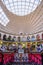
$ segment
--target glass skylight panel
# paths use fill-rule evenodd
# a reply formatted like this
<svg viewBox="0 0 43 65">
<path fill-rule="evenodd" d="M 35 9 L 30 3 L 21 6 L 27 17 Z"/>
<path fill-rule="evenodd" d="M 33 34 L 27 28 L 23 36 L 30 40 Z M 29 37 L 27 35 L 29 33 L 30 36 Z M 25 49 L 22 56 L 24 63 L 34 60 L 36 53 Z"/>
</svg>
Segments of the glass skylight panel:
<svg viewBox="0 0 43 65">
<path fill-rule="evenodd" d="M 30 7 L 33 6 L 33 3 L 30 3 Z"/>
<path fill-rule="evenodd" d="M 4 26 L 6 26 L 8 24 L 9 20 L 5 14 L 2 8 L 1 7 L 0 5 L 0 23 Z"/>
<path fill-rule="evenodd" d="M 31 0 L 31 1 L 33 4 L 35 0 Z"/>
<path fill-rule="evenodd" d="M 39 0 L 35 0 L 35 4 L 38 4 L 39 2 Z"/>
<path fill-rule="evenodd" d="M 43 0 L 2 0 L 2 1 L 9 11 L 13 13 L 14 14 L 15 14 L 19 16 L 23 16 L 29 14 L 35 10 L 41 2 Z"/>
<path fill-rule="evenodd" d="M 7 0 L 5 4 L 8 4 L 8 2 Z M 4 0 L 4 2 L 5 2 L 5 1 Z"/>
<path fill-rule="evenodd" d="M 12 0 L 9 0 L 9 2 L 12 2 Z"/>
</svg>

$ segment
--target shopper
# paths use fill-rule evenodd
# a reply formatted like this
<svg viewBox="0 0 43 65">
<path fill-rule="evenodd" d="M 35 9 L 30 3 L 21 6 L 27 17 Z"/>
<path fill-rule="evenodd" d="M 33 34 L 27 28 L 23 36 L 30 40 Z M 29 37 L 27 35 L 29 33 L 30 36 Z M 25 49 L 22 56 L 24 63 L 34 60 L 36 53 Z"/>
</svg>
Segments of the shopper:
<svg viewBox="0 0 43 65">
<path fill-rule="evenodd" d="M 1 39 L 1 32 L 0 34 L 0 41 Z"/>
<path fill-rule="evenodd" d="M 0 60 L 0 65 L 3 65 L 3 58 L 4 56 L 2 52 L 0 54 L 1 58 L 0 56 L 1 62 Z"/>
<path fill-rule="evenodd" d="M 42 60 L 42 65 L 43 65 L 43 53 L 41 54 Z"/>
</svg>

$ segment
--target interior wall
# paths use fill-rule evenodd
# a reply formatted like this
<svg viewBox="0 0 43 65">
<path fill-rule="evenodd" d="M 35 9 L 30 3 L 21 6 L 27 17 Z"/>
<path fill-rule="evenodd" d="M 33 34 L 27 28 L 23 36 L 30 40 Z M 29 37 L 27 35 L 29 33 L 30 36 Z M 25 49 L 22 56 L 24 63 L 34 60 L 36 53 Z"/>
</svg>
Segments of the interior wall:
<svg viewBox="0 0 43 65">
<path fill-rule="evenodd" d="M 28 34 L 32 33 L 35 33 L 43 30 L 43 0 L 42 1 L 40 5 L 39 5 L 35 11 L 30 14 L 29 14 L 26 16 L 21 17 L 20 15 L 20 17 L 13 14 L 7 10 L 7 9 L 1 1 L 1 0 L 0 1 L 1 4 L 0 4 L 2 7 L 5 13 L 8 17 L 10 21 L 6 27 L 5 27 L 0 24 L 0 30 L 7 31 L 5 32 L 14 33 L 12 34 L 21 32 L 26 33 L 30 33 Z"/>
</svg>

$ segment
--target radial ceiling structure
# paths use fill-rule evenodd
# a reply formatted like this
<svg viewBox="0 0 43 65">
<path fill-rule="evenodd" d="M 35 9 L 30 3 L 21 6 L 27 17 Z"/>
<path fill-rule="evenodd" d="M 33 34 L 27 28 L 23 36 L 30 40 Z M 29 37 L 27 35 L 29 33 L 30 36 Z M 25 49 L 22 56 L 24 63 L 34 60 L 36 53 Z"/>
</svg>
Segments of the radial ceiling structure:
<svg viewBox="0 0 43 65">
<path fill-rule="evenodd" d="M 20 13 L 19 8 L 17 9 L 17 12 L 15 7 L 16 7 L 16 4 L 15 4 L 15 6 L 14 5 L 13 3 L 18 3 L 18 2 L 20 3 L 21 2 L 21 0 L 0 0 L 0 23 L 2 23 L 0 24 L 0 30 L 4 31 L 5 32 L 5 31 L 9 33 L 12 33 L 12 34 L 19 33 L 19 32 L 22 32 L 22 33 L 28 33 L 29 34 L 35 33 L 43 30 L 43 0 L 37 0 L 39 3 L 37 3 L 37 7 L 34 9 L 33 11 L 31 10 L 30 14 L 29 14 L 29 9 L 27 9 L 28 10 L 28 12 L 25 14 L 26 11 L 26 9 L 24 8 L 25 11 L 24 11 L 24 15 L 22 9 L 21 9 L 21 13 Z M 29 0 L 22 0 L 22 3 L 25 1 L 27 3 L 29 2 Z M 34 1 L 34 4 L 36 0 L 30 0 L 30 1 Z M 13 5 L 12 7 L 11 4 L 9 2 L 10 1 Z M 16 2 L 13 2 L 13 3 L 11 1 L 16 1 Z M 26 7 L 29 7 L 27 6 L 28 4 L 26 5 Z M 18 7 L 20 7 L 19 5 Z M 12 9 L 14 7 L 14 9 Z M 15 12 L 12 11 L 15 11 Z M 5 3 L 6 2 L 6 4 Z M 24 5 L 22 7 L 24 6 Z M 37 9 L 35 10 L 35 9 Z M 33 12 L 33 11 L 35 11 Z M 14 13 L 12 14 L 12 13 Z M 17 15 L 19 15 L 17 16 Z M 27 15 L 25 16 L 25 15 Z M 1 24 L 3 24 L 1 25 Z M 40 4 L 40 5 L 39 4 Z M 33 6 L 34 7 L 34 6 Z M 31 12 L 32 12 L 32 13 Z M 17 14 L 18 13 L 18 14 Z M 3 26 L 2 26 L 3 25 Z M 5 27 L 6 26 L 6 27 Z"/>
<path fill-rule="evenodd" d="M 6 6 L 8 10 L 14 14 L 18 15 L 19 16 L 23 16 L 29 14 L 35 10 L 42 0 L 2 0 L 2 1 Z"/>
</svg>

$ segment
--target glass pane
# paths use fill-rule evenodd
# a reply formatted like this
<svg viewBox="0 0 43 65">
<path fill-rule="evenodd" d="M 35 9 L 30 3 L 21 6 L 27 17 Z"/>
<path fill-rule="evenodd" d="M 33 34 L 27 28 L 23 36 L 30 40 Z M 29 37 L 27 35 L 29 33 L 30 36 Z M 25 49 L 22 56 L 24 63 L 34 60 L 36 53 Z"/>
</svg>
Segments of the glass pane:
<svg viewBox="0 0 43 65">
<path fill-rule="evenodd" d="M 2 1 L 9 11 L 13 13 L 14 14 L 19 15 L 17 16 L 21 16 L 24 15 L 23 16 L 31 13 L 31 11 L 32 13 L 34 9 L 35 10 L 39 4 L 40 4 L 42 0 L 2 0 Z M 27 9 L 27 10 L 26 11 L 26 9 Z M 20 11 L 21 11 L 21 12 L 20 13 Z M 28 11 L 28 12 L 27 13 L 27 11 Z M 23 12 L 24 12 L 25 13 L 23 13 Z"/>
<path fill-rule="evenodd" d="M 4 26 L 6 26 L 8 24 L 9 20 L 5 14 L 2 8 L 1 7 L 0 5 L 0 23 Z"/>
</svg>

